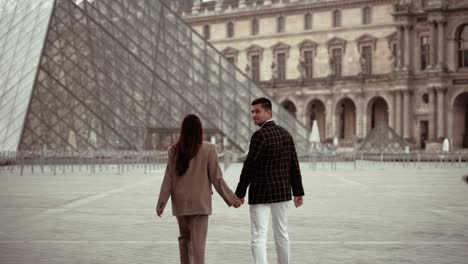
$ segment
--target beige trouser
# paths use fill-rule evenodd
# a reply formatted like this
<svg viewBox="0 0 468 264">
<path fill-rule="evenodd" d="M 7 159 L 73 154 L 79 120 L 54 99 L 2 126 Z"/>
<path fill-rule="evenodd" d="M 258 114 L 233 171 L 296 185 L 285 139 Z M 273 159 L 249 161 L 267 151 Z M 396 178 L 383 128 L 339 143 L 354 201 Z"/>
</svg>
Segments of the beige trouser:
<svg viewBox="0 0 468 264">
<path fill-rule="evenodd" d="M 177 219 L 179 226 L 180 235 L 178 239 L 179 240 L 180 264 L 205 264 L 205 247 L 207 235 L 208 223 L 208 215 L 190 215 L 188 216 L 177 216 Z"/>
</svg>

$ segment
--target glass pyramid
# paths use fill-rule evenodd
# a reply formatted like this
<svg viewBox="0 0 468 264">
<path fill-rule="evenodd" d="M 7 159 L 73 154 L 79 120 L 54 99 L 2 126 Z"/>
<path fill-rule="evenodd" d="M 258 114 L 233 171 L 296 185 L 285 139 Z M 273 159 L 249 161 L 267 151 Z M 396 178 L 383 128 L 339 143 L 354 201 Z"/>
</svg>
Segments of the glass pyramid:
<svg viewBox="0 0 468 264">
<path fill-rule="evenodd" d="M 47 0 L 0 0 L 0 151 L 13 151 L 17 150 L 25 120 L 26 115 L 38 68 L 40 58 L 53 6 L 53 1 Z"/>
<path fill-rule="evenodd" d="M 236 149 L 246 152 L 251 135 L 256 129 L 250 117 L 250 102 L 255 98 L 267 95 L 199 35 L 164 3 L 157 0 L 84 0 L 80 1 L 64 0 L 20 0 L 10 1 L 0 0 L 2 13 L 0 20 L 1 39 L 0 124 L 0 150 L 21 150 L 36 151 L 49 150 L 82 152 L 96 150 L 141 150 L 154 148 L 151 141 L 173 141 L 173 131 L 177 131 L 184 116 L 189 113 L 196 113 L 202 120 L 205 131 L 214 131 L 223 138 L 224 142 Z M 286 128 L 293 134 L 300 153 L 306 153 L 308 145 L 306 128 L 278 104 L 274 102 L 274 116 L 278 123 Z"/>
</svg>

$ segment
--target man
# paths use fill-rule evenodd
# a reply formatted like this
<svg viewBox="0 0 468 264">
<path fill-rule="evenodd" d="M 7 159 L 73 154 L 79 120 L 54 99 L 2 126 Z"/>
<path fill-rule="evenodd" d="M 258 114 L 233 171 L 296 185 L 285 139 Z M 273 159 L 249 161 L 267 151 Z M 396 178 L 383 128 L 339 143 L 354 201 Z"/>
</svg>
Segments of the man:
<svg viewBox="0 0 468 264">
<path fill-rule="evenodd" d="M 275 124 L 272 118 L 272 108 L 271 101 L 266 98 L 258 98 L 252 102 L 251 112 L 254 123 L 261 128 L 252 135 L 248 154 L 243 167 L 235 194 L 243 201 L 249 186 L 249 200 L 251 221 L 252 247 L 253 256 L 256 264 L 267 264 L 267 256 L 266 245 L 269 217 L 271 213 L 276 249 L 279 264 L 289 264 L 289 241 L 287 229 L 288 211 L 288 204 L 294 194 L 295 207 L 301 207 L 304 193 L 296 151 L 292 136 L 283 128 Z"/>
</svg>

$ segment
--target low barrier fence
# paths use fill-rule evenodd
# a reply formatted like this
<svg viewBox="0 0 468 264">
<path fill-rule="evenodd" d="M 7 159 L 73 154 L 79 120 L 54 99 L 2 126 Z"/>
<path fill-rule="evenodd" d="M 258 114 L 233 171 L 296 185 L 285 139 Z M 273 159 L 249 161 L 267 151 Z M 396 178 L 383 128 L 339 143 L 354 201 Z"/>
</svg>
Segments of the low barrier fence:
<svg viewBox="0 0 468 264">
<path fill-rule="evenodd" d="M 29 174 L 44 174 L 53 175 L 80 172 L 88 174 L 106 173 L 121 174 L 135 170 L 141 171 L 145 174 L 165 169 L 167 162 L 167 151 L 108 151 L 104 152 L 87 152 L 83 153 L 61 152 L 0 152 L 0 174 L 20 175 Z M 341 167 L 360 169 L 371 167 L 393 167 L 397 166 L 418 168 L 429 167 L 441 167 L 468 168 L 468 153 L 330 153 L 324 154 L 312 153 L 306 157 L 300 157 L 301 161 L 308 163 L 311 169 L 318 169 L 323 168 L 335 170 Z M 241 162 L 245 155 L 228 151 L 219 154 L 221 166 L 226 170 L 232 163 Z"/>
<path fill-rule="evenodd" d="M 307 158 L 308 163 L 309 161 L 311 169 L 323 168 L 328 167 L 332 169 L 337 169 L 339 166 L 354 167 L 354 169 L 359 169 L 369 167 L 396 167 L 394 166 L 421 168 L 426 167 L 468 167 L 468 153 L 420 153 L 416 152 L 412 153 L 359 153 L 351 152 L 349 153 L 335 153 L 327 154 L 311 153 Z M 302 161 L 306 161 L 303 157 Z"/>
<path fill-rule="evenodd" d="M 84 172 L 92 174 L 107 172 L 121 174 L 128 171 L 137 169 L 142 170 L 145 174 L 152 171 L 165 169 L 167 162 L 167 151 L 108 151 L 104 152 L 83 152 L 79 153 L 67 152 L 0 152 L 0 174 L 13 173 L 19 173 L 20 176 L 26 173 L 34 174 L 45 173 L 54 175 L 78 172 Z"/>
<path fill-rule="evenodd" d="M 74 152 L 0 152 L 0 174 L 11 174 L 18 175 L 30 174 L 34 175 L 45 174 L 52 175 L 72 173 L 78 172 L 88 174 L 104 173 L 121 174 L 136 170 L 142 171 L 146 174 L 156 171 L 165 170 L 167 163 L 168 156 L 166 151 L 94 151 L 92 152 L 82 152 L 78 153 Z M 237 161 L 237 156 L 234 152 L 228 151 L 219 154 L 220 165 L 225 170 L 233 163 Z"/>
</svg>

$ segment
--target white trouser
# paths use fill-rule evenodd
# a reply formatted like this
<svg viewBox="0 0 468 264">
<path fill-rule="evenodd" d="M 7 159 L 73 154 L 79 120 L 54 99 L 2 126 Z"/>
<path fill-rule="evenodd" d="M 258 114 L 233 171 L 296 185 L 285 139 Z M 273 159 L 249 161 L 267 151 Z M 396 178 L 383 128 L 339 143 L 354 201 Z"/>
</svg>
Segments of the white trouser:
<svg viewBox="0 0 468 264">
<path fill-rule="evenodd" d="M 288 210 L 289 201 L 284 202 L 267 204 L 254 204 L 250 205 L 251 227 L 251 231 L 252 239 L 251 243 L 253 256 L 254 258 L 255 264 L 268 264 L 266 245 L 270 211 L 272 216 L 272 225 L 273 229 L 277 255 L 279 264 L 289 264 L 289 239 L 287 230 Z"/>
</svg>

